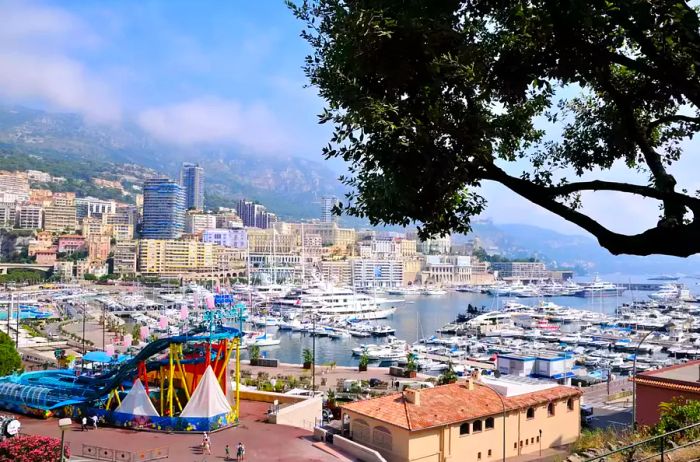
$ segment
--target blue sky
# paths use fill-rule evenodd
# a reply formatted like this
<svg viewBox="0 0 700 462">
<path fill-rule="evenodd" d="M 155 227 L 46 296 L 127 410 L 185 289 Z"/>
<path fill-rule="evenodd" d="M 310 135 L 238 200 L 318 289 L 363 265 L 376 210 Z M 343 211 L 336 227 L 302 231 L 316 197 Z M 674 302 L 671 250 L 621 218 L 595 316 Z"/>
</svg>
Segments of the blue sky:
<svg viewBox="0 0 700 462">
<path fill-rule="evenodd" d="M 134 1 L 53 1 L 43 0 L 16 1 L 0 0 L 0 102 L 82 114 L 88 122 L 104 124 L 135 123 L 152 136 L 171 144 L 197 146 L 207 142 L 224 143 L 264 155 L 300 156 L 321 161 L 320 148 L 328 142 L 329 130 L 315 123 L 323 105 L 313 89 L 303 88 L 305 81 L 301 66 L 309 48 L 298 35 L 301 28 L 281 0 L 245 1 Z M 607 193 L 586 194 L 584 210 L 616 230 L 635 233 L 654 223 L 658 214 L 655 203 Z M 482 192 L 490 202 L 486 215 L 498 222 L 535 224 L 570 233 L 583 233 L 578 228 L 495 185 L 485 185 Z M 689 153 L 672 170 L 689 190 L 700 189 L 697 173 L 700 162 Z M 644 176 L 634 178 L 624 166 L 617 167 L 603 177 L 645 183 Z M 328 165 L 339 172 L 343 167 L 340 161 Z"/>
</svg>

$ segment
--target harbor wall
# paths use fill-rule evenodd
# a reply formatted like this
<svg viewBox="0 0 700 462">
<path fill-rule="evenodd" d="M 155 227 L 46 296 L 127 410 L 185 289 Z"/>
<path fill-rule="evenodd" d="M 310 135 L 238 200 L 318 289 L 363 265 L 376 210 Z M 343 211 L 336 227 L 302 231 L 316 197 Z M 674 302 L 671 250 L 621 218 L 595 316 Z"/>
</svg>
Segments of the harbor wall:
<svg viewBox="0 0 700 462">
<path fill-rule="evenodd" d="M 309 398 L 302 401 L 279 408 L 275 414 L 270 414 L 267 419 L 269 423 L 285 425 L 301 428 L 312 431 L 321 416 L 323 400 L 320 396 L 315 398 Z"/>
</svg>

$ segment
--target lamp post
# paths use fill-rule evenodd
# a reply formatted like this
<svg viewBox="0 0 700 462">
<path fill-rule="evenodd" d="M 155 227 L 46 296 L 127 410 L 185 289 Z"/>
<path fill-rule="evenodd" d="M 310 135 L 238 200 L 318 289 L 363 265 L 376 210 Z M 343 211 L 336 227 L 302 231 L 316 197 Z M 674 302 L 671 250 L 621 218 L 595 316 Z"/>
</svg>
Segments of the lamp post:
<svg viewBox="0 0 700 462">
<path fill-rule="evenodd" d="M 86 311 L 87 307 L 83 302 L 82 311 L 82 354 L 85 355 L 86 353 L 85 333 L 86 325 Z"/>
<path fill-rule="evenodd" d="M 316 335 L 316 318 L 315 313 L 312 312 L 312 396 L 315 396 L 315 363 L 316 341 L 315 343 Z"/>
<path fill-rule="evenodd" d="M 505 402 L 503 398 L 499 392 L 494 388 L 490 386 L 482 381 L 480 381 L 479 384 L 490 390 L 494 392 L 499 399 L 502 405 L 503 430 L 502 441 L 502 461 L 505 462 L 506 460 L 506 425 L 507 415 Z"/>
<path fill-rule="evenodd" d="M 637 420 L 636 397 L 636 388 L 637 359 L 641 345 L 650 335 L 660 330 L 669 328 L 674 326 L 674 323 L 670 322 L 661 326 L 657 326 L 644 335 L 637 345 L 635 349 L 632 372 L 632 411 L 633 429 L 636 430 L 637 428 Z"/>
<path fill-rule="evenodd" d="M 63 462 L 66 460 L 64 455 L 65 453 L 65 448 L 64 441 L 65 443 L 64 435 L 65 429 L 70 427 L 72 423 L 71 418 L 63 418 L 59 420 L 58 424 L 61 431 L 61 436 L 60 455 L 59 462 Z"/>
</svg>

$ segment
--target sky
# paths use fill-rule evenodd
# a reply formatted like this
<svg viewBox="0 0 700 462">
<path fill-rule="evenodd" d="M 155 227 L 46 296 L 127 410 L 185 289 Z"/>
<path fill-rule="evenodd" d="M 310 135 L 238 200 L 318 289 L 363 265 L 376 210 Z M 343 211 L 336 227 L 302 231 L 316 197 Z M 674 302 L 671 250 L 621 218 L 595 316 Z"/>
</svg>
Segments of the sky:
<svg viewBox="0 0 700 462">
<path fill-rule="evenodd" d="M 177 145 L 195 146 L 207 142 L 229 143 L 263 155 L 297 156 L 322 161 L 321 148 L 329 141 L 330 129 L 318 125 L 316 116 L 324 105 L 313 88 L 304 88 L 305 80 L 301 67 L 309 46 L 299 37 L 300 25 L 281 0 L 247 1 L 135 1 L 14 1 L 0 0 L 0 102 L 81 114 L 90 124 L 136 124 L 158 140 Z M 593 193 L 584 195 L 585 211 L 618 232 L 634 233 L 653 225 L 658 214 L 656 203 L 610 193 Z M 480 190 L 490 203 L 485 216 L 499 223 L 526 223 L 572 234 L 585 234 L 579 228 L 517 196 L 497 184 L 487 184 Z M 700 189 L 700 179 L 696 178 L 700 160 L 689 154 L 671 170 L 688 190 Z M 644 183 L 645 178 L 633 177 L 625 166 L 616 166 L 603 177 Z M 337 161 L 327 166 L 342 173 L 343 165 Z"/>
</svg>

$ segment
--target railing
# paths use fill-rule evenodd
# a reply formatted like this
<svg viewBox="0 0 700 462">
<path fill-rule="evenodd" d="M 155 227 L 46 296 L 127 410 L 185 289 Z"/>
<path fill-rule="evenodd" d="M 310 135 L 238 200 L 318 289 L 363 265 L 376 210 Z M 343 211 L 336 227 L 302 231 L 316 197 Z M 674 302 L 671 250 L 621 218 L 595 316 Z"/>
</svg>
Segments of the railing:
<svg viewBox="0 0 700 462">
<path fill-rule="evenodd" d="M 91 459 L 112 462 L 145 462 L 169 458 L 169 449 L 168 447 L 145 450 L 131 452 L 122 450 L 107 448 L 92 445 L 82 444 L 82 456 Z"/>
<path fill-rule="evenodd" d="M 585 462 L 603 461 L 608 457 L 615 454 L 624 453 L 632 453 L 639 448 L 646 445 L 658 447 L 658 451 L 638 459 L 627 459 L 634 462 L 642 462 L 658 458 L 659 456 L 661 462 L 665 462 L 665 456 L 674 451 L 695 445 L 700 443 L 700 438 L 681 445 L 671 445 L 668 441 L 668 437 L 683 432 L 694 429 L 700 429 L 700 423 L 696 423 L 661 435 L 646 439 L 601 455 L 588 459 Z"/>
</svg>

